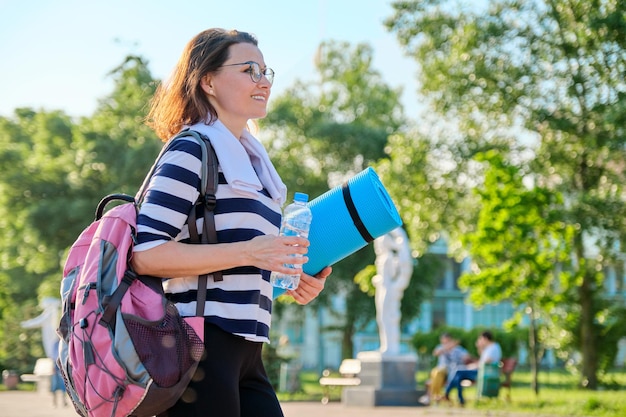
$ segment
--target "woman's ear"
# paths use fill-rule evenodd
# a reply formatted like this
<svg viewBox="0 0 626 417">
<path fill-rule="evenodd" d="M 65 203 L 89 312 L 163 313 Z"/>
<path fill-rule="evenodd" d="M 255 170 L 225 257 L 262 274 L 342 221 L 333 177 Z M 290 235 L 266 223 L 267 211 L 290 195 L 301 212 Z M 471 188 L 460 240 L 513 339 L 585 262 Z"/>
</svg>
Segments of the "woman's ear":
<svg viewBox="0 0 626 417">
<path fill-rule="evenodd" d="M 214 92 L 212 84 L 212 78 L 211 76 L 207 74 L 207 75 L 203 76 L 201 80 L 201 87 L 206 94 L 209 95 L 214 95 Z"/>
</svg>

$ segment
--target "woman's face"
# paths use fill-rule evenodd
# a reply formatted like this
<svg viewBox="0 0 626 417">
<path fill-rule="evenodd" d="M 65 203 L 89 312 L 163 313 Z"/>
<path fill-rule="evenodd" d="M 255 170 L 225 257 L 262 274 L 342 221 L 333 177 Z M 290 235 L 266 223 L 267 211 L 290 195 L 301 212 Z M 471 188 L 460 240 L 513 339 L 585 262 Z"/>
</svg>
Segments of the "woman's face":
<svg viewBox="0 0 626 417">
<path fill-rule="evenodd" d="M 202 87 L 216 111 L 219 119 L 237 136 L 241 133 L 249 119 L 263 118 L 267 113 L 267 105 L 271 90 L 271 82 L 263 75 L 258 82 L 253 82 L 250 65 L 233 65 L 251 61 L 259 64 L 262 73 L 267 68 L 262 54 L 257 46 L 247 43 L 240 43 L 229 46 L 229 57 L 217 71 L 204 77 L 202 83 Z"/>
</svg>

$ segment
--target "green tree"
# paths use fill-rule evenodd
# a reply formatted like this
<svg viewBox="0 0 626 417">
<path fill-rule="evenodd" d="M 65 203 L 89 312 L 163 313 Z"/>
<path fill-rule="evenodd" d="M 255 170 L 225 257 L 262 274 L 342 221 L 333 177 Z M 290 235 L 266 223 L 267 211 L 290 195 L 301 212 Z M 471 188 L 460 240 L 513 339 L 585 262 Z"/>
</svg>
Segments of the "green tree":
<svg viewBox="0 0 626 417">
<path fill-rule="evenodd" d="M 516 306 L 522 307 L 528 318 L 529 330 L 530 363 L 533 374 L 533 389 L 539 393 L 538 376 L 539 346 L 537 339 L 537 324 L 548 317 L 565 300 L 557 282 L 570 280 L 570 273 L 563 271 L 559 273 L 553 266 L 567 261 L 571 250 L 567 245 L 573 232 L 572 227 L 567 225 L 552 211 L 562 203 L 560 196 L 543 187 L 526 187 L 523 183 L 523 174 L 520 168 L 505 161 L 501 153 L 489 152 L 478 157 L 487 164 L 484 183 L 474 191 L 480 196 L 480 208 L 476 228 L 464 236 L 463 242 L 468 248 L 472 261 L 472 270 L 462 276 L 459 282 L 460 287 L 470 291 L 470 299 L 478 305 L 509 300 Z"/>
<path fill-rule="evenodd" d="M 111 73 L 116 84 L 113 93 L 101 101 L 98 109 L 92 117 L 74 121 L 60 111 L 35 111 L 31 109 L 16 109 L 12 118 L 0 118 L 0 168 L 4 174 L 0 177 L 0 224 L 3 232 L 0 236 L 0 261 L 2 265 L 0 273 L 0 361 L 21 369 L 38 354 L 35 340 L 27 338 L 10 323 L 30 318 L 21 314 L 28 312 L 36 316 L 37 296 L 58 296 L 62 265 L 66 251 L 80 233 L 93 219 L 95 207 L 100 199 L 109 192 L 126 192 L 132 194 L 138 189 L 161 145 L 155 135 L 150 133 L 143 123 L 146 106 L 154 90 L 154 83 L 144 61 L 137 57 L 130 57 Z M 23 347 L 32 354 L 15 356 Z"/>
<path fill-rule="evenodd" d="M 401 130 L 406 124 L 400 102 L 400 91 L 391 88 L 383 82 L 379 73 L 372 68 L 373 50 L 366 43 L 352 46 L 344 42 L 327 42 L 320 45 L 316 62 L 316 67 L 319 78 L 317 82 L 298 81 L 279 96 L 272 99 L 272 107 L 267 117 L 260 121 L 263 135 L 271 140 L 266 140 L 270 155 L 290 190 L 303 190 L 315 197 L 368 166 L 385 157 L 385 147 L 389 136 Z M 346 301 L 346 311 L 341 329 L 332 328 L 327 331 L 341 330 L 344 357 L 352 357 L 352 335 L 365 327 L 375 316 L 375 307 L 366 283 L 362 288 L 354 283 L 356 274 L 374 262 L 374 254 L 370 245 L 335 265 L 333 274 L 318 302 L 325 303 L 330 294 L 343 294 Z M 412 280 L 403 302 L 403 313 L 407 319 L 416 315 L 421 300 L 428 292 L 429 278 L 423 276 L 418 280 Z M 359 285 L 371 279 L 371 269 L 366 269 L 357 279 Z M 424 271 L 432 263 L 424 262 Z"/>
<path fill-rule="evenodd" d="M 405 123 L 399 99 L 401 91 L 392 89 L 384 83 L 379 73 L 372 68 L 373 52 L 370 46 L 363 44 L 352 47 L 346 42 L 327 42 L 320 45 L 315 65 L 320 79 L 316 82 L 297 81 L 281 95 L 272 99 L 270 111 L 265 119 L 260 120 L 263 136 L 272 139 L 266 141 L 269 153 L 289 189 L 296 190 L 305 186 L 311 195 L 316 196 L 328 190 L 329 185 L 342 180 L 345 176 L 358 172 L 384 156 L 384 149 L 388 136 L 402 127 Z"/>
<path fill-rule="evenodd" d="M 29 318 L 23 314 L 35 312 L 37 304 L 37 288 L 46 279 L 59 281 L 60 258 L 64 248 L 63 243 L 68 234 L 66 229 L 68 209 L 74 196 L 68 190 L 68 184 L 73 180 L 70 175 L 76 155 L 73 149 L 74 127 L 70 119 L 60 112 L 35 112 L 29 109 L 16 109 L 13 118 L 0 118 L 0 169 L 4 173 L 0 178 L 0 223 L 2 231 L 0 238 L 0 323 L 0 362 L 23 371 L 32 359 L 28 353 L 37 348 L 37 340 L 25 340 L 25 331 L 19 328 L 19 321 Z M 58 284 L 54 295 L 58 296 Z"/>
<path fill-rule="evenodd" d="M 3 234 L 0 241 L 3 266 L 4 271 L 16 271 L 16 284 L 25 287 L 18 293 L 29 294 L 38 281 L 30 279 L 36 274 L 39 280 L 58 267 L 59 246 L 58 242 L 63 239 L 64 214 L 67 195 L 63 186 L 68 179 L 68 172 L 74 161 L 74 155 L 72 151 L 73 125 L 68 117 L 59 112 L 43 112 L 37 113 L 28 109 L 17 109 L 14 120 L 0 119 L 0 168 L 3 172 L 1 183 L 0 210 Z"/>
<path fill-rule="evenodd" d="M 123 63 L 111 71 L 110 75 L 114 81 L 114 88 L 111 94 L 98 101 L 99 105 L 92 117 L 83 119 L 80 129 L 86 151 L 90 158 L 87 171 L 89 186 L 97 193 L 90 195 L 93 207 L 103 195 L 114 192 L 123 192 L 134 195 L 155 159 L 162 144 L 153 132 L 144 123 L 149 101 L 154 93 L 158 81 L 153 80 L 145 60 L 137 56 L 128 56 Z"/>
<path fill-rule="evenodd" d="M 469 170 L 470 158 L 465 156 L 474 153 L 444 142 L 437 142 L 435 137 L 419 130 L 415 129 L 408 132 L 400 132 L 391 136 L 386 147 L 387 157 L 376 164 L 376 168 L 403 217 L 405 227 L 411 239 L 411 245 L 419 256 L 427 253 L 429 246 L 444 237 L 451 245 L 469 229 L 474 220 L 476 197 L 472 194 L 468 177 L 464 178 L 459 174 Z"/>
<path fill-rule="evenodd" d="M 393 4 L 396 13 L 385 22 L 420 65 L 421 90 L 436 113 L 457 124 L 464 144 L 457 149 L 479 150 L 508 145 L 517 137 L 534 143 L 532 169 L 536 184 L 563 195 L 563 201 L 557 209 L 561 221 L 575 231 L 567 243 L 572 247 L 571 279 L 561 283 L 563 292 L 570 296 L 567 317 L 576 320 L 572 337 L 581 353 L 581 385 L 594 389 L 598 387 L 599 353 L 602 347 L 603 314 L 613 306 L 603 294 L 604 271 L 616 264 L 626 232 L 623 191 L 624 177 L 623 171 L 626 110 L 626 87 L 623 76 L 626 65 L 625 37 L 626 19 L 623 2 L 616 0 L 599 1 L 575 0 L 491 1 L 485 9 L 457 1 L 428 0 L 423 1 L 398 1 Z"/>
</svg>

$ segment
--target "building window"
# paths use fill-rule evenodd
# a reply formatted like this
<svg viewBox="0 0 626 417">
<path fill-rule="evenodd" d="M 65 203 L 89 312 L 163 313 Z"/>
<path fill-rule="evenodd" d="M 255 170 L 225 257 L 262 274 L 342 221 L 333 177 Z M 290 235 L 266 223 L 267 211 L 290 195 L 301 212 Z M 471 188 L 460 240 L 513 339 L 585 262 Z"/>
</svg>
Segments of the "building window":
<svg viewBox="0 0 626 417">
<path fill-rule="evenodd" d="M 462 264 L 452 259 L 449 260 L 452 262 L 452 268 L 454 280 L 453 278 L 453 287 L 455 290 L 459 290 L 459 286 L 458 283 L 459 279 L 463 272 L 462 268 Z"/>
<path fill-rule="evenodd" d="M 432 303 L 432 328 L 436 328 L 448 325 L 447 321 L 446 312 L 446 303 L 444 299 L 439 298 L 435 298 Z"/>
<path fill-rule="evenodd" d="M 474 311 L 474 325 L 478 327 L 501 327 L 503 322 L 511 318 L 514 312 L 514 310 L 511 304 L 507 302 L 502 302 L 496 305 L 487 305 L 479 309 Z"/>
<path fill-rule="evenodd" d="M 466 314 L 466 310 L 465 303 L 461 300 L 446 300 L 447 308 L 447 320 L 448 326 L 463 328 L 465 327 Z"/>
</svg>

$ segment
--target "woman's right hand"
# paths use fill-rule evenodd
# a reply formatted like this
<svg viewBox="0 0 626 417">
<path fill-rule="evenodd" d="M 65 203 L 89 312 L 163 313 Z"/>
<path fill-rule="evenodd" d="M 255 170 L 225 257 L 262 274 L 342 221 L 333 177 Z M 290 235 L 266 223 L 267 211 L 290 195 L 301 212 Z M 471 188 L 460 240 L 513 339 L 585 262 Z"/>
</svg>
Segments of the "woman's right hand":
<svg viewBox="0 0 626 417">
<path fill-rule="evenodd" d="M 248 241 L 245 251 L 246 255 L 250 260 L 250 264 L 265 270 L 291 274 L 294 270 L 285 266 L 285 264 L 297 264 L 302 265 L 309 261 L 306 255 L 310 243 L 308 239 L 294 236 L 281 236 L 265 235 L 263 236 L 258 236 Z M 295 257 L 291 255 L 303 255 Z"/>
</svg>

